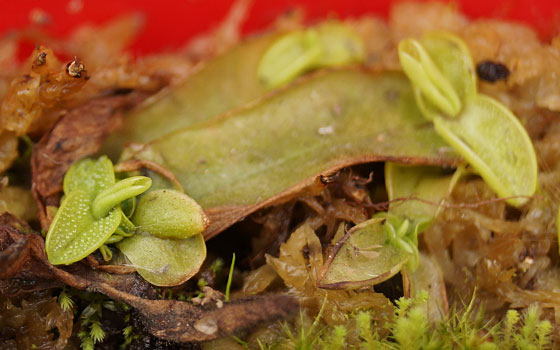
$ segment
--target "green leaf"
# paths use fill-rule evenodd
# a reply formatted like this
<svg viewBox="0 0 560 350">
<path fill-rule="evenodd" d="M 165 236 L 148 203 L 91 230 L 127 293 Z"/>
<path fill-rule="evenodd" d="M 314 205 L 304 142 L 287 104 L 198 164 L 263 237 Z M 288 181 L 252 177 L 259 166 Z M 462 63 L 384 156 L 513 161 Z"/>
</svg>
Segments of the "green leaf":
<svg viewBox="0 0 560 350">
<path fill-rule="evenodd" d="M 113 165 L 107 156 L 102 156 L 96 160 L 97 159 L 83 159 L 76 162 L 69 168 L 63 179 L 63 190 L 66 195 L 70 194 L 71 191 L 77 188 L 93 195 L 96 195 L 108 187 L 115 183 L 115 179 Z"/>
<path fill-rule="evenodd" d="M 126 143 L 137 142 L 143 143 L 151 141 L 175 130 L 202 122 L 231 109 L 245 104 L 263 95 L 267 89 L 265 85 L 261 83 L 257 75 L 257 68 L 264 53 L 279 36 L 278 34 L 267 34 L 250 39 L 243 42 L 224 53 L 206 62 L 183 83 L 158 95 L 146 102 L 142 108 L 135 109 L 127 115 L 122 129 L 108 137 L 101 149 L 101 153 L 110 155 L 112 159 L 117 159 Z"/>
<path fill-rule="evenodd" d="M 282 196 L 312 183 L 318 175 L 331 172 L 346 166 L 375 161 L 392 160 L 423 164 L 451 165 L 458 160 L 444 142 L 426 122 L 416 107 L 410 86 L 406 78 L 400 73 L 384 73 L 372 74 L 354 70 L 339 70 L 316 75 L 257 104 L 197 126 L 179 130 L 150 144 L 149 149 L 162 155 L 169 170 L 173 172 L 184 187 L 185 192 L 213 215 L 219 215 L 221 208 L 229 214 L 225 226 L 257 209 L 260 204 L 275 196 Z M 210 216 L 213 224 L 215 216 Z M 143 156 L 141 151 L 136 158 Z"/>
<path fill-rule="evenodd" d="M 385 182 L 389 200 L 393 200 L 401 198 L 406 200 L 391 203 L 389 207 L 389 212 L 394 215 L 414 220 L 432 219 L 436 215 L 439 208 L 438 204 L 443 199 L 448 196 L 451 191 L 452 177 L 444 173 L 443 169 L 438 167 L 401 165 L 390 162 L 385 162 Z M 427 201 L 425 203 L 418 198 Z"/>
<path fill-rule="evenodd" d="M 202 235 L 198 234 L 186 239 L 166 239 L 160 238 L 144 233 L 138 233 L 133 236 L 125 239 L 118 243 L 117 246 L 137 270 L 140 275 L 146 280 L 152 284 L 159 286 L 171 286 L 178 285 L 190 279 L 193 275 L 197 273 L 206 256 L 206 247 Z"/>
<path fill-rule="evenodd" d="M 53 264 L 70 264 L 86 257 L 104 244 L 118 228 L 123 216 L 120 206 L 110 207 L 103 217 L 95 216 L 92 210 L 93 203 L 98 195 L 115 184 L 115 179 L 112 162 L 105 155 L 97 159 L 83 159 L 73 164 L 66 173 L 63 182 L 63 189 L 66 195 L 56 213 L 47 233 L 45 244 L 45 248 L 49 261 Z"/>
<path fill-rule="evenodd" d="M 363 61 L 365 54 L 364 46 L 360 37 L 349 27 L 339 22 L 332 21 L 304 30 L 294 31 L 279 38 L 265 53 L 258 67 L 258 73 L 261 80 L 270 88 L 278 87 L 294 79 L 309 70 L 322 67 L 331 67 Z"/>
<path fill-rule="evenodd" d="M 84 258 L 99 248 L 116 230 L 120 222 L 121 216 L 121 212 L 119 208 L 115 208 L 109 212 L 107 216 L 97 220 L 93 215 L 91 211 L 91 206 L 94 196 L 80 188 L 76 188 L 70 192 L 63 201 L 55 217 L 52 222 L 46 237 L 45 248 L 48 259 L 53 265 L 64 264 L 70 264 Z"/>
<path fill-rule="evenodd" d="M 103 217 L 113 208 L 120 205 L 120 203 L 126 200 L 137 196 L 146 191 L 151 186 L 152 181 L 149 177 L 141 176 L 134 176 L 121 180 L 100 192 L 95 198 L 92 204 L 92 214 L 98 219 Z"/>
<path fill-rule="evenodd" d="M 330 67 L 356 63 L 364 61 L 365 55 L 365 50 L 363 40 L 349 26 L 337 21 L 328 21 L 317 26 L 316 30 L 323 49 L 322 54 L 316 64 L 319 67 Z"/>
<path fill-rule="evenodd" d="M 449 82 L 461 101 L 463 101 L 476 95 L 476 75 L 474 65 L 467 46 L 460 38 L 453 34 L 442 32 L 434 32 L 424 36 L 421 41 L 422 46 L 441 73 Z M 439 109 L 428 99 L 421 93 L 420 89 L 415 89 L 415 95 L 418 104 L 424 115 L 430 120 L 441 114 Z"/>
<path fill-rule="evenodd" d="M 139 201 L 134 215 L 132 221 L 137 228 L 139 230 L 161 238 L 187 238 L 200 233 L 208 226 L 208 219 L 199 205 L 193 199 L 181 192 L 169 189 L 163 189 L 150 192 L 142 196 Z"/>
<path fill-rule="evenodd" d="M 435 63 L 430 55 L 421 43 L 413 39 L 407 39 L 400 42 L 398 48 L 399 60 L 404 71 L 413 84 L 428 101 L 448 116 L 455 116 L 460 112 L 462 105 L 460 97 L 452 84 Z M 426 116 L 429 120 L 432 114 L 427 114 Z"/>
<path fill-rule="evenodd" d="M 258 70 L 258 75 L 261 80 L 267 87 L 272 88 L 285 84 L 313 67 L 320 59 L 323 53 L 323 47 L 316 30 L 306 30 L 304 31 L 295 31 L 287 34 L 278 39 L 266 52 L 259 63 Z"/>
<path fill-rule="evenodd" d="M 412 255 L 407 265 L 410 270 L 415 270 L 419 263 L 418 242 L 418 235 L 430 226 L 433 219 L 437 214 L 440 202 L 451 192 L 454 177 L 444 174 L 441 168 L 422 166 L 413 166 L 399 165 L 388 161 L 385 165 L 385 181 L 389 200 L 402 199 L 404 201 L 397 201 L 390 204 L 384 228 L 387 233 L 388 243 Z"/>
<path fill-rule="evenodd" d="M 319 279 L 319 287 L 329 289 L 354 289 L 381 283 L 398 273 L 409 258 L 409 254 L 391 245 L 386 243 L 387 239 L 383 226 L 383 218 L 374 218 L 354 227 L 333 247 L 325 263 Z"/>
<path fill-rule="evenodd" d="M 457 152 L 463 156 L 493 190 L 500 196 L 504 197 L 533 195 L 537 187 L 537 164 L 536 155 L 531 141 L 526 131 L 517 118 L 504 106 L 492 98 L 483 95 L 479 95 L 468 100 L 460 116 L 452 119 L 441 117 L 434 118 L 434 124 L 437 131 Z M 528 198 L 508 198 L 507 203 L 514 206 L 520 206 L 526 203 Z"/>
</svg>

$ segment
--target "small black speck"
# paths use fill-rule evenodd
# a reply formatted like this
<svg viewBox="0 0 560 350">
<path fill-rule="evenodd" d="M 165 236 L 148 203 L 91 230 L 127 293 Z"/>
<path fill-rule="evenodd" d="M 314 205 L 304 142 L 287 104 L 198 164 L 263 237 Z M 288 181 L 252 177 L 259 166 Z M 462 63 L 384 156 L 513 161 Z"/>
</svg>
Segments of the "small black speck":
<svg viewBox="0 0 560 350">
<path fill-rule="evenodd" d="M 58 140 L 55 144 L 54 147 L 54 151 L 56 152 L 61 150 L 64 142 L 65 141 L 63 138 L 62 140 Z"/>
<path fill-rule="evenodd" d="M 498 80 L 503 80 L 507 79 L 510 73 L 509 69 L 505 65 L 501 63 L 487 60 L 482 62 L 478 63 L 476 69 L 478 77 L 483 80 L 494 83 Z"/>
<path fill-rule="evenodd" d="M 310 249 L 309 251 L 309 247 L 310 246 L 306 245 L 302 248 L 302 253 L 304 257 L 304 259 L 308 260 L 309 259 Z"/>
</svg>

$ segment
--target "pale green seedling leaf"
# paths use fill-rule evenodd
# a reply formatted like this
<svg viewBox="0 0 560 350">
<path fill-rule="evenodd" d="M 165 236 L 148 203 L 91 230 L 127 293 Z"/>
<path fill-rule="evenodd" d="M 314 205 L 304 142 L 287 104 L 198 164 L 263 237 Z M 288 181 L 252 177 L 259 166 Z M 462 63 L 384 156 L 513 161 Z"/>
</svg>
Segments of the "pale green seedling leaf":
<svg viewBox="0 0 560 350">
<path fill-rule="evenodd" d="M 306 71 L 314 67 L 316 63 L 320 58 L 323 52 L 323 47 L 316 30 L 306 30 L 304 31 L 294 31 L 283 36 L 274 43 L 265 53 L 260 62 L 258 69 L 258 76 L 263 83 L 270 88 L 278 87 L 292 80 Z"/>
<path fill-rule="evenodd" d="M 407 261 L 410 255 L 402 250 L 386 243 L 387 239 L 383 226 L 384 219 L 380 218 L 374 218 L 354 227 L 335 245 L 324 265 L 319 282 L 320 288 L 333 289 L 355 289 L 380 283 L 388 279 L 398 273 Z"/>
<path fill-rule="evenodd" d="M 421 94 L 442 112 L 449 116 L 455 116 L 460 112 L 462 105 L 460 97 L 449 80 L 440 70 L 421 43 L 414 39 L 407 39 L 400 42 L 398 48 L 399 59 L 404 72 Z M 425 115 L 425 117 L 430 118 L 431 114 Z"/>
<path fill-rule="evenodd" d="M 337 21 L 330 21 L 317 26 L 316 30 L 323 49 L 322 53 L 315 65 L 321 67 L 329 67 L 361 62 L 365 59 L 365 51 L 364 44 L 361 38 L 353 31 L 351 27 Z"/>
<path fill-rule="evenodd" d="M 444 32 L 435 32 L 426 35 L 421 39 L 421 44 L 428 54 L 434 64 L 451 85 L 461 101 L 470 98 L 476 94 L 476 75 L 474 65 L 467 46 L 462 39 L 453 34 Z M 427 119 L 431 120 L 436 116 L 442 113 L 435 104 L 429 99 L 424 96 L 419 88 L 415 88 L 415 97 L 419 107 Z"/>
<path fill-rule="evenodd" d="M 419 219 L 427 219 L 431 220 L 437 213 L 441 201 L 450 194 L 452 183 L 452 176 L 445 174 L 441 167 L 419 166 L 412 166 L 402 165 L 390 162 L 385 162 L 385 182 L 389 200 L 402 199 L 406 200 L 391 203 L 389 207 L 389 212 L 394 215 L 414 220 Z"/>
<path fill-rule="evenodd" d="M 181 192 L 169 189 L 163 189 L 148 192 L 139 200 L 132 222 L 136 225 L 139 230 L 161 238 L 186 238 L 203 232 L 209 223 L 207 218 L 202 208 L 192 198 Z"/>
<path fill-rule="evenodd" d="M 418 246 L 418 235 L 430 226 L 433 219 L 437 214 L 441 202 L 451 191 L 453 176 L 445 175 L 440 167 L 416 166 L 409 166 L 386 162 L 385 167 L 385 181 L 389 200 L 404 199 L 403 201 L 395 201 L 390 204 L 384 228 L 387 234 L 388 243 L 412 255 L 407 264 L 409 270 L 415 270 L 419 263 Z"/>
<path fill-rule="evenodd" d="M 133 236 L 125 239 L 117 243 L 117 246 L 144 279 L 150 283 L 159 286 L 172 286 L 181 284 L 189 279 L 198 272 L 206 256 L 206 247 L 202 235 L 198 234 L 186 239 L 170 239 L 160 238 L 144 233 L 138 233 Z"/>
<path fill-rule="evenodd" d="M 454 91 L 458 94 L 460 100 L 462 101 L 475 95 L 476 93 L 476 74 L 473 62 L 469 50 L 464 41 L 457 36 L 453 34 L 445 32 L 434 32 L 426 35 L 422 38 L 421 43 L 432 60 L 442 74 L 453 87 Z"/>
<path fill-rule="evenodd" d="M 316 27 L 292 32 L 284 35 L 280 38 L 266 51 L 259 65 L 258 75 L 267 87 L 272 88 L 280 86 L 294 79 L 307 71 L 317 68 L 339 66 L 363 61 L 365 56 L 364 44 L 359 36 L 349 27 L 339 22 L 332 21 L 324 23 Z"/>
<path fill-rule="evenodd" d="M 68 264 L 81 260 L 99 248 L 115 231 L 119 224 L 121 217 L 121 213 L 120 209 L 116 208 L 110 211 L 108 215 L 98 220 L 95 219 L 90 209 L 93 199 L 91 194 L 79 188 L 75 188 L 66 197 L 59 208 L 55 217 L 52 222 L 46 237 L 45 248 L 48 259 L 53 265 Z"/>
<path fill-rule="evenodd" d="M 537 164 L 536 155 L 530 139 L 526 131 L 517 118 L 504 106 L 492 98 L 482 95 L 478 95 L 468 100 L 460 116 L 452 119 L 441 117 L 434 118 L 434 123 L 436 130 L 458 153 L 463 156 L 493 190 L 501 197 L 524 196 L 530 196 L 535 193 L 537 186 Z M 528 198 L 524 197 L 508 198 L 507 203 L 514 206 L 520 206 L 527 202 Z"/>
</svg>

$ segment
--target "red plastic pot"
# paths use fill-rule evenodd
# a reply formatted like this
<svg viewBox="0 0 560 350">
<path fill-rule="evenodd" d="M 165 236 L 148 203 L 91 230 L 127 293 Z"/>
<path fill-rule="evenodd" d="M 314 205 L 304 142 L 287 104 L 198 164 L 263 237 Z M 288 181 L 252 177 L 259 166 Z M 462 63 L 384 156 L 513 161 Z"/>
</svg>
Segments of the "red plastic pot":
<svg viewBox="0 0 560 350">
<path fill-rule="evenodd" d="M 83 23 L 102 23 L 117 16 L 132 12 L 137 12 L 145 15 L 145 26 L 131 48 L 137 54 L 149 53 L 176 48 L 185 43 L 187 39 L 198 33 L 211 29 L 222 20 L 234 1 L 228 0 L 96 0 L 62 0 L 34 1 L 25 0 L 4 2 L 0 16 L 0 36 L 14 29 L 20 29 L 29 27 L 33 14 L 44 13 L 49 20 L 46 30 L 56 36 L 62 37 Z M 341 17 L 356 16 L 368 13 L 387 17 L 391 5 L 397 1 L 385 0 L 253 0 L 249 18 L 242 29 L 247 33 L 266 27 L 277 16 L 285 11 L 299 7 L 304 9 L 307 19 L 311 20 L 335 14 Z M 477 0 L 457 0 L 450 3 L 472 18 L 488 17 L 514 20 L 526 23 L 535 28 L 544 39 L 549 39 L 560 32 L 560 3 L 552 0 L 521 0 L 499 1 Z"/>
</svg>

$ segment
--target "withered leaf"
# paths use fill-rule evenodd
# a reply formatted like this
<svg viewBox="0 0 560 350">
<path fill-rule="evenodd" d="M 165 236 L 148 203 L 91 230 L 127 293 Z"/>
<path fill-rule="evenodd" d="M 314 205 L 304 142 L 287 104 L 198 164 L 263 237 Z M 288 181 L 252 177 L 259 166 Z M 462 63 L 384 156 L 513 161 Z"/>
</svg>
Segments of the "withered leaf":
<svg viewBox="0 0 560 350">
<path fill-rule="evenodd" d="M 391 245 L 386 243 L 387 237 L 383 227 L 383 218 L 373 218 L 354 227 L 330 250 L 320 275 L 318 286 L 327 289 L 354 289 L 383 282 L 398 273 L 409 258 L 407 253 Z"/>
<path fill-rule="evenodd" d="M 13 243 L 6 249 L 0 252 L 0 279 L 6 279 L 15 276 L 26 262 L 29 258 L 28 240 L 25 237 L 20 240 Z"/>
<path fill-rule="evenodd" d="M 449 310 L 446 288 L 445 283 L 441 269 L 435 260 L 423 253 L 419 253 L 419 258 L 420 262 L 417 269 L 414 272 L 407 268 L 403 269 L 403 282 L 404 296 L 408 298 L 414 297 L 418 297 L 422 290 L 428 293 L 427 311 L 430 320 L 434 322 L 439 321 Z"/>
<path fill-rule="evenodd" d="M 403 75 L 398 73 L 372 73 L 356 70 L 338 70 L 317 74 L 247 108 L 215 118 L 205 123 L 179 130 L 149 144 L 146 149 L 160 154 L 166 167 L 174 173 L 188 194 L 202 206 L 210 217 L 211 224 L 205 233 L 206 238 L 212 237 L 241 218 L 260 208 L 285 201 L 313 183 L 317 176 L 331 173 L 344 167 L 362 163 L 387 160 L 415 164 L 452 165 L 458 162 L 457 156 L 452 153 L 443 141 L 425 121 L 416 107 L 409 83 Z M 143 155 L 141 150 L 135 157 L 142 160 Z"/>
</svg>

